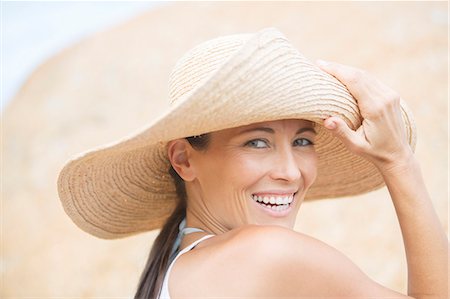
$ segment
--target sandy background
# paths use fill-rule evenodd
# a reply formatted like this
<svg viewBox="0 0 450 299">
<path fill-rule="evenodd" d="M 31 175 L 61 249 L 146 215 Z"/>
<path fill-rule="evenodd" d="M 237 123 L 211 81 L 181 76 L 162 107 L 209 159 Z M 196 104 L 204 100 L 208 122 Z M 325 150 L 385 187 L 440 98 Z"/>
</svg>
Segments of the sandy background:
<svg viewBox="0 0 450 299">
<path fill-rule="evenodd" d="M 416 118 L 418 133 L 416 156 L 422 165 L 423 173 L 441 222 L 448 230 L 448 155 L 448 15 L 446 2 L 404 2 L 375 4 L 367 2 L 307 3 L 296 2 L 274 3 L 179 3 L 154 9 L 129 22 L 88 38 L 48 60 L 33 73 L 4 112 L 3 119 L 2 160 L 2 282 L 0 298 L 41 297 L 89 298 L 94 297 L 132 297 L 156 232 L 151 232 L 126 239 L 111 241 L 100 240 L 79 230 L 64 213 L 56 194 L 56 178 L 65 161 L 75 154 L 122 137 L 138 129 L 166 108 L 168 74 L 176 60 L 192 46 L 215 36 L 240 32 L 253 32 L 268 26 L 278 27 L 308 58 L 332 60 L 366 69 L 399 92 L 409 105 Z M 346 254 L 371 277 L 383 285 L 402 292 L 406 291 L 406 266 L 399 227 L 386 188 L 366 195 L 350 198 L 312 202 L 304 205 L 300 212 L 296 228 L 334 246 Z"/>
</svg>

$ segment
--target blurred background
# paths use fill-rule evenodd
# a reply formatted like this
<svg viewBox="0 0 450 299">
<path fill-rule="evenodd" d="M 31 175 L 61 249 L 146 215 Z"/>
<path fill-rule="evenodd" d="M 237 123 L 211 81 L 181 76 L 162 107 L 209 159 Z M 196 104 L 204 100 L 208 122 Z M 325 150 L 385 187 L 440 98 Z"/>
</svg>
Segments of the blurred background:
<svg viewBox="0 0 450 299">
<path fill-rule="evenodd" d="M 90 298 L 95 297 L 132 298 L 140 275 L 157 231 L 113 241 L 100 240 L 79 230 L 65 214 L 59 201 L 56 188 L 56 179 L 61 168 L 73 155 L 99 145 L 111 142 L 139 129 L 167 108 L 167 83 L 169 74 L 177 59 L 192 47 L 203 41 L 220 35 L 256 31 L 266 27 L 277 27 L 307 58 L 331 60 L 366 69 L 401 94 L 415 115 L 418 131 L 416 153 L 441 223 L 448 230 L 448 2 L 442 2 L 99 2 L 2 2 L 2 165 L 1 298 L 48 297 Z M 385 188 L 362 196 L 305 203 L 299 213 L 296 229 L 324 241 L 343 252 L 374 280 L 397 291 L 406 292 L 406 265 L 400 231 L 388 193 Z"/>
<path fill-rule="evenodd" d="M 33 70 L 52 56 L 66 48 L 71 46 L 87 36 L 106 29 L 129 19 L 140 13 L 166 3 L 160 1 L 120 2 L 99 1 L 95 2 L 49 2 L 37 1 L 33 2 L 15 1 L 2 1 L 2 68 L 3 72 L 2 87 L 2 109 L 6 106 Z"/>
</svg>

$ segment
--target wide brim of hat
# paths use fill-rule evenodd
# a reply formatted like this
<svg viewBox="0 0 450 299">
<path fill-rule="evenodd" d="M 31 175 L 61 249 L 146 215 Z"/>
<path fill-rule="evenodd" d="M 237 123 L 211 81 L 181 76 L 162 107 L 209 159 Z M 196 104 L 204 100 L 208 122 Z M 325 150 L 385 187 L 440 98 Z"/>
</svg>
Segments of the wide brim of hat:
<svg viewBox="0 0 450 299">
<path fill-rule="evenodd" d="M 175 102 L 173 106 L 147 126 L 119 141 L 91 150 L 72 159 L 63 167 L 58 179 L 58 191 L 65 211 L 79 227 L 89 233 L 102 238 L 119 238 L 142 232 L 160 228 L 174 208 L 176 200 L 175 186 L 168 172 L 170 166 L 167 156 L 167 141 L 260 122 L 284 119 L 306 119 L 316 123 L 317 136 L 315 145 L 318 156 L 318 176 L 306 196 L 307 200 L 341 197 L 362 194 L 384 186 L 383 180 L 375 166 L 366 160 L 349 152 L 343 144 L 324 129 L 322 125 L 325 118 L 338 115 L 354 130 L 362 121 L 356 101 L 340 82 L 310 62 L 291 46 L 284 36 L 275 29 L 269 28 L 254 34 L 219 68 L 194 89 Z M 402 114 L 409 142 L 413 151 L 416 143 L 416 131 L 411 112 L 402 100 Z"/>
</svg>

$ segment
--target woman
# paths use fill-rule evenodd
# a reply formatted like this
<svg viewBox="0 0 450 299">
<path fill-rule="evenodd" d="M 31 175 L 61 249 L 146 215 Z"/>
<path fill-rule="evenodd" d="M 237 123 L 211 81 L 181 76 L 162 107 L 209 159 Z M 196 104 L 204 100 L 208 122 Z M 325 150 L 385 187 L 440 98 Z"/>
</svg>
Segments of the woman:
<svg viewBox="0 0 450 299">
<path fill-rule="evenodd" d="M 275 29 L 266 29 L 256 33 L 227 36 L 205 42 L 188 52 L 176 65 L 170 80 L 171 109 L 148 127 L 124 140 L 90 152 L 69 162 L 61 172 L 58 184 L 60 197 L 67 212 L 78 226 L 94 235 L 105 238 L 115 238 L 163 227 L 153 246 L 135 298 L 208 298 L 217 297 L 238 298 L 275 297 L 310 298 L 446 298 L 448 244 L 443 230 L 435 214 L 421 176 L 418 161 L 414 158 L 415 130 L 411 114 L 395 92 L 363 71 L 335 63 L 319 62 L 320 69 L 308 61 Z M 396 210 L 402 231 L 408 263 L 408 296 L 390 290 L 372 281 L 338 251 L 319 241 L 293 230 L 297 213 L 303 200 L 360 194 L 383 186 L 387 186 Z"/>
</svg>

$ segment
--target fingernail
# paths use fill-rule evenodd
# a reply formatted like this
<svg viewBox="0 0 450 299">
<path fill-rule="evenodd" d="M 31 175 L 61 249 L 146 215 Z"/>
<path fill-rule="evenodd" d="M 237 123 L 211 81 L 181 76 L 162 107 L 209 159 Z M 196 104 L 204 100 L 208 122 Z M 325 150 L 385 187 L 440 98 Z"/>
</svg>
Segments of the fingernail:
<svg viewBox="0 0 450 299">
<path fill-rule="evenodd" d="M 316 63 L 320 66 L 327 66 L 329 63 L 327 61 L 319 59 L 319 60 L 316 61 Z"/>
</svg>

